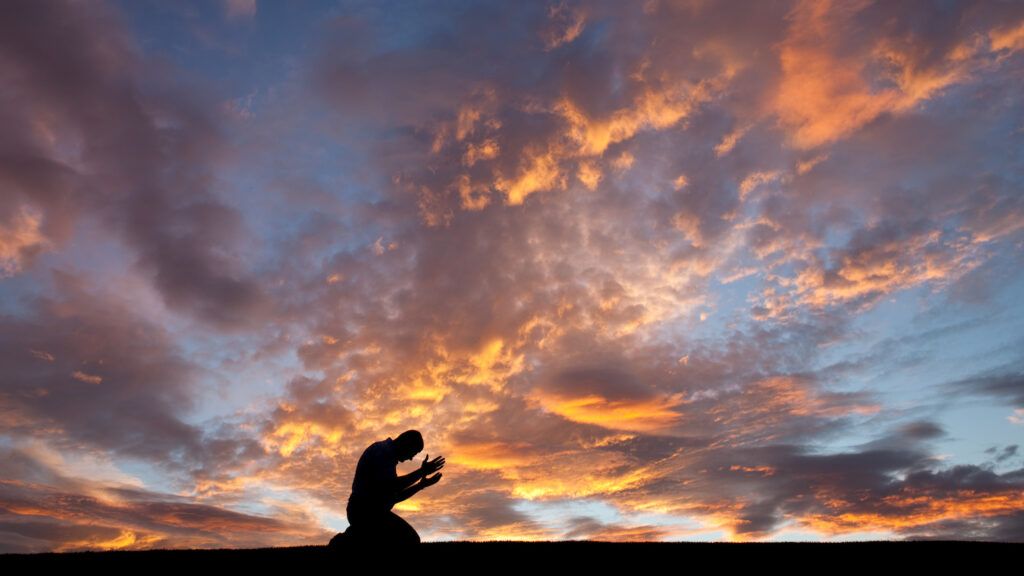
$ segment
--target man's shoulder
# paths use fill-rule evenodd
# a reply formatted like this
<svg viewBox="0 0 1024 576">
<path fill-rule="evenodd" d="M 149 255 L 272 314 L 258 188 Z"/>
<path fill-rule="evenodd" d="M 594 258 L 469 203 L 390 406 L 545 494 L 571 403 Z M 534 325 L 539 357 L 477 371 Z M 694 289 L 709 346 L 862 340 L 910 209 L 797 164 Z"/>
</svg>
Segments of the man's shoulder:
<svg viewBox="0 0 1024 576">
<path fill-rule="evenodd" d="M 365 457 L 376 457 L 379 455 L 384 453 L 385 451 L 387 440 L 380 440 L 372 443 L 364 449 L 362 456 Z"/>
<path fill-rule="evenodd" d="M 375 441 L 365 447 L 364 452 L 367 451 L 372 450 L 381 446 L 387 441 L 385 440 L 378 440 L 380 441 Z"/>
</svg>

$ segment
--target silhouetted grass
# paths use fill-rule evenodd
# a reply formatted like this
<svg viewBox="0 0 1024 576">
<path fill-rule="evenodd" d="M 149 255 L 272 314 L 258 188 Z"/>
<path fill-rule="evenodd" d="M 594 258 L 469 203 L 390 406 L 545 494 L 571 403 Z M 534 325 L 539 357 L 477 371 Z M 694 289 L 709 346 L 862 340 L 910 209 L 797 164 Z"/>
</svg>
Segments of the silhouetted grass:
<svg viewBox="0 0 1024 576">
<path fill-rule="evenodd" d="M 968 562 L 978 566 L 1000 561 L 1001 554 L 1018 561 L 1024 547 L 1019 544 L 975 541 L 873 541 L 829 543 L 783 542 L 762 543 L 698 542 L 640 542 L 566 541 L 532 542 L 500 541 L 424 542 L 414 549 L 400 550 L 378 549 L 364 546 L 339 551 L 323 546 L 309 546 L 247 549 L 159 549 L 139 551 L 94 551 L 27 554 L 0 554 L 0 570 L 16 564 L 26 567 L 123 568 L 156 570 L 199 569 L 206 571 L 281 571 L 287 576 L 299 576 L 294 572 L 364 574 L 376 571 L 368 562 L 373 559 L 387 566 L 425 564 L 424 571 L 460 572 L 480 567 L 491 569 L 558 566 L 595 568 L 632 566 L 645 568 L 695 570 L 698 562 L 706 570 L 735 566 L 735 562 L 750 563 L 759 570 L 781 565 L 760 563 L 779 561 L 806 566 L 823 562 L 832 569 L 859 567 L 870 569 L 901 562 L 918 569 L 927 563 L 941 567 L 950 562 Z M 17 574 L 35 575 L 20 570 Z"/>
</svg>

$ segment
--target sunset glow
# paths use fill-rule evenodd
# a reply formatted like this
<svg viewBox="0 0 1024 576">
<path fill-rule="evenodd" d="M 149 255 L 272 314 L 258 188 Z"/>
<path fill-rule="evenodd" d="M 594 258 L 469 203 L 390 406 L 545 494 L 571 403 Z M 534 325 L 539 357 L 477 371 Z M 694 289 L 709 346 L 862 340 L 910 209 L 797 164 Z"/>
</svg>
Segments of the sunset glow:
<svg viewBox="0 0 1024 576">
<path fill-rule="evenodd" d="M 357 460 L 367 445 L 413 428 L 423 433 L 425 449 L 397 471 L 411 473 L 427 455 L 448 459 L 441 482 L 396 507 L 425 540 L 774 541 L 778 540 L 953 539 L 1024 541 L 1024 5 L 1003 1 L 693 0 L 499 2 L 7 0 L 0 10 L 0 552 L 321 545 L 348 526 L 345 509 Z"/>
</svg>

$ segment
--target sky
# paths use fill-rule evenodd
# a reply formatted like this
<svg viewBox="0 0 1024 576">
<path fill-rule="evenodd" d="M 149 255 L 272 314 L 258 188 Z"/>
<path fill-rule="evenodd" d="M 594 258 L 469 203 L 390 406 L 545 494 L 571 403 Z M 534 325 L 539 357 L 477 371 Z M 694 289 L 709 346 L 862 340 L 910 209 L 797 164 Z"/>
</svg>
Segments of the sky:
<svg viewBox="0 0 1024 576">
<path fill-rule="evenodd" d="M 7 0 L 0 7 L 0 462 L 0 552 L 321 545 L 349 525 L 344 512 L 357 460 L 369 444 L 416 428 L 425 438 L 424 452 L 397 468 L 409 474 L 427 457 L 445 456 L 441 482 L 394 506 L 424 540 L 805 541 L 940 539 L 1024 540 L 1024 2 L 912 1 L 359 2 Z"/>
</svg>

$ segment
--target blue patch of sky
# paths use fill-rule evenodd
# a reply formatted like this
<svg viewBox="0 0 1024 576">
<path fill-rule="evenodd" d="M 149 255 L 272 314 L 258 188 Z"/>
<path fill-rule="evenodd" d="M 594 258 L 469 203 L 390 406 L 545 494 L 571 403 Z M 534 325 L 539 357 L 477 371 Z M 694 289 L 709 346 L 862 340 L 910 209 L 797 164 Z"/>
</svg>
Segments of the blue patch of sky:
<svg viewBox="0 0 1024 576">
<path fill-rule="evenodd" d="M 583 499 L 538 501 L 526 500 L 519 500 L 513 504 L 513 508 L 539 523 L 557 531 L 561 531 L 561 536 L 566 537 L 573 527 L 570 523 L 571 518 L 586 517 L 602 524 L 627 527 L 646 526 L 680 529 L 699 530 L 703 525 L 700 521 L 685 517 L 666 514 L 645 512 L 637 513 L 623 513 L 616 507 L 602 500 L 590 498 Z M 723 533 L 706 533 L 683 538 L 689 541 L 711 541 L 724 539 Z M 585 537 L 576 537 L 573 539 L 582 539 Z"/>
<path fill-rule="evenodd" d="M 292 378 L 304 372 L 302 364 L 295 353 L 295 347 L 288 347 L 285 353 L 274 356 L 265 356 L 258 361 L 252 361 L 246 357 L 264 344 L 259 334 L 245 337 L 200 335 L 194 332 L 181 334 L 177 341 L 183 352 L 183 356 L 204 367 L 206 371 L 197 377 L 193 399 L 194 409 L 181 417 L 184 422 L 197 426 L 208 424 L 210 420 L 232 415 L 237 412 L 256 411 L 266 408 L 281 394 L 283 386 Z"/>
<path fill-rule="evenodd" d="M 830 254 L 837 250 L 841 249 L 847 245 L 852 235 L 852 231 L 842 229 L 837 226 L 831 226 L 825 231 L 822 248 L 818 249 L 818 255 L 827 266 L 830 262 Z"/>
<path fill-rule="evenodd" d="M 476 54 L 473 58 L 465 59 L 460 56 L 451 65 L 457 68 L 467 62 L 482 64 L 481 70 L 461 70 L 476 80 L 488 79 L 499 72 L 499 67 L 504 67 L 500 81 L 520 88 L 532 86 L 545 75 L 547 67 L 554 64 L 555 59 L 543 57 L 542 45 L 538 32 L 539 23 L 545 20 L 547 7 L 541 4 L 517 4 L 515 10 L 508 10 L 508 4 L 501 2 L 462 1 L 442 3 L 399 2 L 383 3 L 373 1 L 343 2 L 341 10 L 358 14 L 369 22 L 373 30 L 375 54 L 433 48 L 460 55 L 469 50 Z M 465 26 L 474 26 L 474 31 L 468 32 Z M 486 30 L 486 34 L 480 34 L 480 28 Z"/>
<path fill-rule="evenodd" d="M 436 38 L 439 33 L 452 35 L 455 39 L 460 34 L 451 7 L 467 7 L 471 5 L 464 2 L 433 4 L 411 1 L 382 3 L 371 0 L 360 0 L 339 3 L 339 12 L 355 16 L 369 24 L 373 31 L 373 45 L 362 47 L 376 49 L 369 54 L 378 55 L 419 47 Z"/>
<path fill-rule="evenodd" d="M 340 6 L 332 2 L 307 2 L 298 7 L 289 3 L 261 2 L 254 18 L 227 18 L 221 3 L 168 4 L 128 1 L 120 3 L 146 53 L 170 58 L 181 67 L 206 78 L 224 100 L 247 99 L 252 123 L 260 122 L 268 106 L 290 106 L 303 109 L 287 132 L 279 135 L 277 143 L 240 164 L 220 171 L 220 195 L 241 211 L 248 226 L 270 246 L 300 235 L 315 211 L 289 201 L 287 186 L 295 184 L 317 186 L 333 196 L 344 197 L 350 201 L 373 201 L 378 196 L 371 183 L 364 184 L 351 177 L 366 165 L 365 151 L 341 141 L 321 130 L 329 113 L 302 86 L 289 86 L 288 82 L 303 81 L 302 75 L 291 75 L 291 67 L 317 49 L 324 30 L 317 22 L 326 16 L 352 13 L 374 19 L 386 19 L 373 36 L 375 45 L 383 52 L 415 45 L 427 35 L 431 26 L 449 26 L 446 19 L 427 6 L 415 5 L 408 8 L 422 15 L 416 18 L 399 18 L 393 6 L 359 2 Z M 368 227 L 359 227 L 349 243 L 329 247 L 329 253 L 370 245 L 380 233 Z M 285 93 L 303 99 L 276 103 L 264 100 L 270 90 L 284 87 Z M 226 132 L 236 145 L 243 145 L 249 127 L 243 122 Z M 274 268 L 285 255 L 263 252 L 264 261 L 253 264 L 255 268 Z M 197 40 L 197 26 L 209 27 L 203 31 L 223 40 L 215 45 Z M 281 177 L 294 174 L 294 181 Z"/>
<path fill-rule="evenodd" d="M 1012 423 L 1009 418 L 1013 413 L 1012 406 L 994 406 L 987 402 L 971 401 L 946 410 L 942 415 L 941 423 L 948 436 L 939 446 L 939 453 L 949 455 L 948 464 L 966 464 L 981 465 L 992 461 L 993 456 L 985 451 L 994 446 L 1000 449 L 1010 444 L 1024 445 L 1024 425 Z M 1011 468 L 1019 468 L 1022 464 L 1022 458 L 1017 456 L 995 466 L 997 470 L 1005 471 Z"/>
<path fill-rule="evenodd" d="M 765 542 L 846 542 L 891 540 L 899 538 L 891 531 L 880 531 L 854 532 L 837 535 L 829 535 L 811 531 L 803 531 L 792 528 L 782 527 L 770 537 L 761 540 Z"/>
<path fill-rule="evenodd" d="M 612 523 L 621 521 L 621 516 L 615 507 L 600 500 L 585 498 L 579 499 L 555 500 L 529 500 L 521 499 L 512 504 L 513 509 L 526 515 L 535 521 L 550 528 L 566 531 L 572 529 L 567 521 L 574 517 L 588 517 L 603 523 Z"/>
<path fill-rule="evenodd" d="M 582 46 L 593 52 L 600 51 L 607 42 L 610 30 L 608 21 L 600 20 L 596 20 L 587 23 L 579 35 L 573 42 L 574 47 Z M 623 77 L 622 79 L 621 70 L 616 69 L 613 76 L 612 91 L 612 95 L 617 95 L 620 90 L 625 87 Z"/>
<path fill-rule="evenodd" d="M 1008 421 L 1013 409 L 1000 398 L 952 396 L 941 388 L 945 383 L 1020 361 L 1021 337 L 1024 332 L 1024 309 L 1018 298 L 1024 288 L 1024 275 L 1017 275 L 1015 281 L 1001 288 L 987 306 L 974 309 L 950 308 L 940 295 L 931 294 L 930 287 L 922 286 L 892 295 L 856 319 L 853 327 L 866 335 L 824 351 L 818 363 L 818 367 L 870 353 L 893 352 L 890 363 L 868 368 L 828 389 L 850 391 L 869 390 L 882 406 L 882 413 L 897 418 L 881 431 L 874 424 L 851 430 L 839 439 L 819 446 L 824 451 L 837 451 L 875 438 L 900 422 L 922 419 L 934 419 L 948 432 L 948 437 L 939 440 L 939 452 L 950 456 L 950 463 L 979 463 L 990 459 L 983 451 L 993 445 L 1024 437 L 1024 428 Z M 919 340 L 912 339 L 932 330 L 938 331 L 931 337 Z M 958 327 L 942 333 L 942 327 Z M 912 360 L 900 365 L 902 359 Z"/>
<path fill-rule="evenodd" d="M 172 477 L 149 462 L 135 458 L 125 457 L 118 457 L 114 462 L 118 470 L 135 477 L 142 481 L 146 490 L 167 494 L 174 494 L 179 495 L 182 490 L 188 490 L 192 486 L 183 486 L 177 483 Z"/>
<path fill-rule="evenodd" d="M 254 160 L 222 174 L 223 181 L 237 199 L 232 202 L 243 214 L 247 223 L 258 237 L 270 246 L 280 246 L 306 232 L 311 220 L 324 208 L 316 204 L 316 199 L 309 202 L 296 202 L 289 198 L 291 186 L 301 186 L 338 201 L 337 209 L 355 203 L 372 202 L 377 193 L 350 176 L 357 171 L 360 155 L 353 153 L 351 149 L 323 140 L 313 144 L 309 140 L 310 135 L 287 135 L 285 142 L 276 152 L 284 153 L 301 147 L 307 154 L 289 159 L 293 168 L 302 175 L 293 178 L 279 178 L 275 172 L 279 167 Z M 326 247 L 328 253 L 357 249 L 371 244 L 379 234 L 373 227 L 342 222 L 351 238 L 347 243 Z M 328 217 L 341 219 L 345 216 L 329 208 Z M 285 254 L 266 253 L 267 258 L 289 257 Z M 268 267 L 277 268 L 279 262 L 262 262 Z"/>
<path fill-rule="evenodd" d="M 665 528 L 670 533 L 676 530 L 701 530 L 705 525 L 697 519 L 677 515 L 647 512 L 631 513 L 622 514 L 622 523 L 628 526 L 651 526 Z M 667 540 L 704 541 L 713 541 L 722 539 L 721 535 L 715 532 L 688 535 L 683 537 L 673 536 L 668 536 Z"/>
<path fill-rule="evenodd" d="M 240 210 L 257 235 L 273 244 L 300 231 L 304 222 L 301 217 L 281 218 L 282 211 L 288 212 L 290 206 L 279 177 L 288 170 L 334 194 L 342 194 L 364 200 L 372 199 L 375 193 L 371 186 L 360 186 L 344 176 L 360 169 L 367 160 L 354 149 L 316 128 L 326 125 L 327 111 L 305 91 L 306 86 L 290 86 L 289 82 L 303 82 L 303 76 L 290 73 L 296 62 L 306 59 L 319 45 L 312 40 L 320 37 L 319 19 L 336 8 L 333 2 L 304 3 L 298 11 L 292 3 L 261 3 L 254 18 L 226 18 L 221 3 L 169 4 L 128 1 L 120 3 L 146 53 L 170 58 L 182 68 L 204 77 L 223 101 L 240 100 L 248 107 L 252 122 L 260 122 L 267 106 L 282 105 L 303 109 L 287 133 L 280 134 L 276 145 L 263 151 L 267 157 L 247 158 L 239 165 L 218 174 L 222 184 L 221 194 Z M 198 25 L 210 27 L 207 32 L 223 39 L 224 44 L 211 45 L 195 39 Z M 300 101 L 265 102 L 268 92 L 288 88 L 283 93 L 303 97 Z M 243 122 L 237 128 L 226 131 L 236 145 L 244 143 L 249 127 Z M 275 158 L 281 154 L 290 154 L 286 160 Z M 369 231 L 364 241 L 373 243 Z"/>
<path fill-rule="evenodd" d="M 311 508 L 310 513 L 319 520 L 320 525 L 325 526 L 332 531 L 343 532 L 348 528 L 349 524 L 343 503 L 338 503 L 338 510 L 326 509 L 318 507 Z"/>
<path fill-rule="evenodd" d="M 267 484 L 262 484 L 257 487 L 250 487 L 246 498 L 230 508 L 237 512 L 270 517 L 274 516 L 277 511 L 276 503 L 299 504 L 309 504 L 309 498 L 305 494 L 290 488 L 277 489 Z"/>
<path fill-rule="evenodd" d="M 39 296 L 53 296 L 49 281 L 49 267 L 44 264 L 45 256 L 37 261 L 32 272 L 21 272 L 12 276 L 0 279 L 0 314 L 7 315 L 23 320 L 31 317 L 31 300 Z"/>
<path fill-rule="evenodd" d="M 285 73 L 294 59 L 314 47 L 319 20 L 334 6 L 333 2 L 304 2 L 301 10 L 295 10 L 296 4 L 280 2 L 260 2 L 254 17 L 227 17 L 223 2 L 172 2 L 120 0 L 117 4 L 130 23 L 135 37 L 145 53 L 167 58 L 182 68 L 218 82 L 229 91 L 244 94 L 252 87 L 272 82 Z"/>
</svg>

